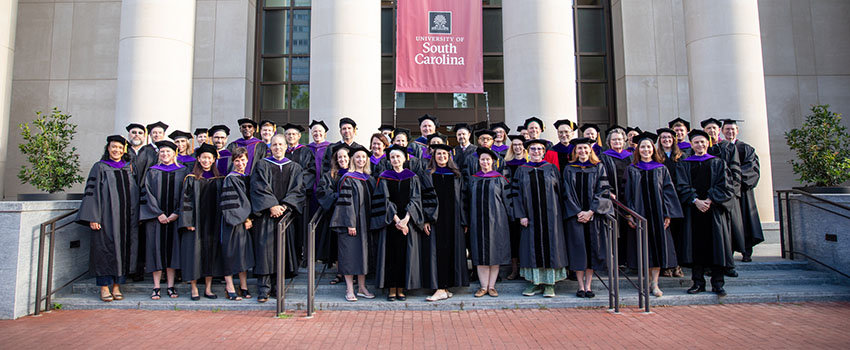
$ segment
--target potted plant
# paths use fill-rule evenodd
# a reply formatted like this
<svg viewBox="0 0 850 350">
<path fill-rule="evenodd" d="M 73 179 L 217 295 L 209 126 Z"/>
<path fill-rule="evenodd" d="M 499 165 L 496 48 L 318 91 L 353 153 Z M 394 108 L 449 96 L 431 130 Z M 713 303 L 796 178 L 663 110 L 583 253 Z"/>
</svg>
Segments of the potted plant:
<svg viewBox="0 0 850 350">
<path fill-rule="evenodd" d="M 850 135 L 841 124 L 841 114 L 831 112 L 828 105 L 814 105 L 811 109 L 812 114 L 807 117 L 802 127 L 798 129 L 793 129 L 785 133 L 786 141 L 792 151 L 796 152 L 796 157 L 788 162 L 792 164 L 794 173 L 800 176 L 799 181 L 808 186 L 796 188 L 812 193 L 850 193 L 850 187 L 840 186 L 850 179 Z"/>
<path fill-rule="evenodd" d="M 75 147 L 69 147 L 76 133 L 77 125 L 69 122 L 71 115 L 64 114 L 55 107 L 50 114 L 44 114 L 40 111 L 36 111 L 36 118 L 30 123 L 19 124 L 23 141 L 19 146 L 21 153 L 26 156 L 27 164 L 21 166 L 18 176 L 22 183 L 31 185 L 48 194 L 18 194 L 18 200 L 40 200 L 79 199 L 81 195 L 68 195 L 59 193 L 84 180 L 79 174 L 80 170 L 79 156 Z"/>
</svg>

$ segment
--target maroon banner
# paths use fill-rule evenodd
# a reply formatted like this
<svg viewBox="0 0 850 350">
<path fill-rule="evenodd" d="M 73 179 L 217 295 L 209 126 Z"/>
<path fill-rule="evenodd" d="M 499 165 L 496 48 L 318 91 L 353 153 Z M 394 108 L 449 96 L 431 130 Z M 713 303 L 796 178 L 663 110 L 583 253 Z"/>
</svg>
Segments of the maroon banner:
<svg viewBox="0 0 850 350">
<path fill-rule="evenodd" d="M 480 0 L 399 0 L 397 14 L 396 92 L 483 93 L 482 4 Z"/>
</svg>

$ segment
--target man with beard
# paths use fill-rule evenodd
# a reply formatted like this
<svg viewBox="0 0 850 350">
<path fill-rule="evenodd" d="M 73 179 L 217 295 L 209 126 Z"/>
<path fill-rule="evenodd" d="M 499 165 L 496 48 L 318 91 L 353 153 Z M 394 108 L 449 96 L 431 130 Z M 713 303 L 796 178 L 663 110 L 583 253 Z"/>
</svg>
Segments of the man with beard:
<svg viewBox="0 0 850 350">
<path fill-rule="evenodd" d="M 743 223 L 740 206 L 741 188 L 741 170 L 739 157 L 737 149 L 735 145 L 728 141 L 719 139 L 721 122 L 714 118 L 709 118 L 700 123 L 704 130 L 709 136 L 709 145 L 708 154 L 718 157 L 724 161 L 729 171 L 732 189 L 734 196 L 733 200 L 727 201 L 724 205 L 729 213 L 731 225 L 731 236 L 732 250 L 744 254 L 746 250 Z M 727 277 L 737 277 L 738 274 L 733 267 L 725 271 Z"/>
<path fill-rule="evenodd" d="M 218 153 L 218 158 L 216 161 L 216 167 L 220 174 L 224 173 L 228 173 L 231 165 L 230 162 L 232 153 L 226 147 L 230 129 L 224 125 L 214 125 L 209 131 L 212 141 L 212 143 Z M 246 169 L 246 175 L 248 172 L 247 167 Z"/>
<path fill-rule="evenodd" d="M 314 166 L 315 160 L 310 148 L 299 143 L 302 133 L 305 129 L 299 125 L 288 123 L 283 126 L 285 139 L 287 144 L 287 148 L 285 154 L 287 158 L 301 165 L 302 170 L 305 198 L 310 202 L 315 196 L 315 189 L 313 185 L 315 182 L 316 174 Z M 306 250 L 306 238 L 309 227 L 310 215 L 310 211 L 306 211 L 295 217 L 292 224 L 295 228 L 295 242 L 299 261 L 301 261 Z"/>
<path fill-rule="evenodd" d="M 339 123 L 339 129 L 342 140 L 332 144 L 327 149 L 333 150 L 338 146 L 344 144 L 351 148 L 358 148 L 362 146 L 354 141 L 357 131 L 357 125 L 355 121 L 347 117 L 343 117 Z M 322 162 L 322 173 L 328 172 L 331 168 L 331 162 L 332 152 L 325 152 Z"/>
<path fill-rule="evenodd" d="M 247 118 L 237 120 L 240 127 L 241 138 L 231 143 L 227 147 L 227 149 L 231 155 L 237 147 L 241 147 L 246 148 L 248 157 L 248 163 L 246 167 L 246 174 L 251 175 L 253 167 L 252 166 L 256 160 L 264 158 L 266 154 L 267 145 L 260 140 L 254 137 L 254 135 L 257 125 L 257 123 L 251 119 Z M 226 170 L 219 173 L 226 174 L 229 169 L 225 169 Z"/>
<path fill-rule="evenodd" d="M 743 254 L 742 262 L 752 262 L 753 247 L 763 241 L 764 237 L 762 228 L 755 199 L 754 189 L 757 185 L 760 177 L 759 159 L 754 148 L 748 144 L 738 139 L 738 130 L 737 120 L 728 119 L 723 120 L 722 131 L 727 141 L 736 146 L 739 155 L 741 174 L 740 205 L 745 241 L 745 250 Z"/>
</svg>

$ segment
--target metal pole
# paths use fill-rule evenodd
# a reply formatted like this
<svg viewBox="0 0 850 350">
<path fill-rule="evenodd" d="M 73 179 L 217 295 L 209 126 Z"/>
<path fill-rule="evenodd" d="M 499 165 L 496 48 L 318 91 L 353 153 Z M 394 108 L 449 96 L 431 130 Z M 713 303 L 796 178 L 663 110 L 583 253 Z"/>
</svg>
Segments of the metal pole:
<svg viewBox="0 0 850 350">
<path fill-rule="evenodd" d="M 484 92 L 486 111 L 487 126 L 489 129 L 490 125 L 490 116 L 489 99 L 489 95 L 487 91 L 484 91 Z"/>
<path fill-rule="evenodd" d="M 50 311 L 52 308 L 52 286 L 53 268 L 54 256 L 55 248 L 54 250 L 55 242 L 55 228 L 56 224 L 54 220 L 54 222 L 50 224 L 50 230 L 48 234 L 50 238 L 48 244 L 48 260 L 47 273 L 45 306 L 45 310 Z"/>
<path fill-rule="evenodd" d="M 638 269 L 639 303 L 639 308 L 643 308 L 644 306 L 643 294 L 645 290 L 645 280 L 643 260 L 642 237 L 643 232 L 642 229 L 642 222 L 638 220 L 638 224 L 636 230 L 638 246 L 636 250 L 638 255 L 637 257 Z"/>
<path fill-rule="evenodd" d="M 39 315 L 41 310 L 41 306 L 40 306 L 42 298 L 41 296 L 42 288 L 42 270 L 43 266 L 44 250 L 45 224 L 41 224 L 40 227 L 38 255 L 37 277 L 36 275 L 37 282 L 36 287 L 35 306 L 34 315 Z"/>
<path fill-rule="evenodd" d="M 279 316 L 283 315 L 285 311 L 285 302 L 284 297 L 285 279 L 286 247 L 285 243 L 286 237 L 286 228 L 284 224 L 285 220 L 285 215 L 277 224 L 278 231 L 277 250 L 278 255 L 276 273 L 276 315 Z"/>
<path fill-rule="evenodd" d="M 643 240 L 642 244 L 644 264 L 644 275 L 646 279 L 645 283 L 644 296 L 644 302 L 645 312 L 648 313 L 650 312 L 649 296 L 650 291 L 649 274 L 649 265 L 648 242 L 648 223 L 645 219 L 643 222 L 642 220 L 643 230 Z"/>
<path fill-rule="evenodd" d="M 618 246 L 614 244 L 616 244 L 616 238 L 619 234 L 619 228 L 617 224 L 612 224 L 613 229 L 611 232 L 611 242 L 613 255 L 614 267 L 613 266 L 614 272 L 615 308 L 615 313 L 619 313 L 619 306 L 620 302 L 619 295 L 619 286 L 620 282 L 619 277 L 619 265 Z"/>
<path fill-rule="evenodd" d="M 794 249 L 793 226 L 791 207 L 790 200 L 790 193 L 786 193 L 786 200 L 785 198 L 786 205 L 788 224 L 787 229 L 788 227 L 788 234 L 787 236 L 788 240 L 787 245 L 789 252 L 790 250 L 789 256 L 791 260 L 795 259 Z"/>
<path fill-rule="evenodd" d="M 308 250 L 307 254 L 308 260 L 308 287 L 307 314 L 307 318 L 312 318 L 314 308 L 315 286 L 315 230 L 316 226 L 314 221 L 311 219 L 309 231 Z M 315 215 L 318 215 L 321 210 L 320 208 Z"/>
<path fill-rule="evenodd" d="M 614 309 L 614 289 L 613 282 L 613 257 L 612 246 L 609 242 L 606 252 L 607 254 L 606 259 L 608 266 L 609 304 L 609 310 Z M 606 221 L 607 230 L 606 235 L 606 239 L 610 242 L 612 227 L 611 223 L 612 221 L 610 217 Z"/>
<path fill-rule="evenodd" d="M 393 113 L 393 127 L 396 128 L 397 126 L 397 91 L 394 90 L 394 94 Z"/>
<path fill-rule="evenodd" d="M 783 208 L 782 196 L 781 192 L 777 191 L 778 209 L 780 228 L 780 250 L 781 258 L 784 259 L 786 258 L 785 247 L 785 239 L 786 229 L 783 214 L 784 209 Z"/>
</svg>

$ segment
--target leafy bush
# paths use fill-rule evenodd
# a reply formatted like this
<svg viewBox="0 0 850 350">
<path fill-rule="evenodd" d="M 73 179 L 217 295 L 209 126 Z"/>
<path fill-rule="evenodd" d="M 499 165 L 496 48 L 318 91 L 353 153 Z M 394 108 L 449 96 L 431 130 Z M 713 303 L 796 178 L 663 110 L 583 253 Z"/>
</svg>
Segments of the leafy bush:
<svg viewBox="0 0 850 350">
<path fill-rule="evenodd" d="M 71 117 L 54 108 L 50 115 L 44 114 L 40 111 L 36 112 L 36 119 L 32 121 L 32 128 L 28 122 L 19 125 L 24 142 L 19 145 L 20 152 L 25 155 L 29 165 L 22 165 L 18 177 L 23 183 L 28 183 L 41 190 L 52 193 L 64 190 L 84 180 L 79 174 L 80 169 L 79 156 L 75 147 L 68 149 L 75 135 L 77 126 L 67 121 Z M 33 128 L 38 128 L 39 132 L 34 132 Z"/>
<path fill-rule="evenodd" d="M 793 129 L 785 133 L 786 141 L 792 151 L 796 151 L 796 157 L 788 162 L 793 165 L 793 171 L 800 176 L 799 182 L 821 186 L 836 186 L 850 180 L 850 135 L 841 124 L 841 114 L 834 113 L 828 110 L 829 105 L 816 105 L 811 108 L 812 115 L 806 116 L 806 120 L 801 129 Z"/>
</svg>

